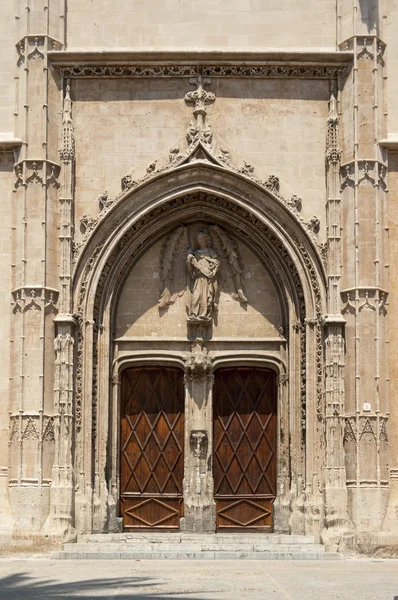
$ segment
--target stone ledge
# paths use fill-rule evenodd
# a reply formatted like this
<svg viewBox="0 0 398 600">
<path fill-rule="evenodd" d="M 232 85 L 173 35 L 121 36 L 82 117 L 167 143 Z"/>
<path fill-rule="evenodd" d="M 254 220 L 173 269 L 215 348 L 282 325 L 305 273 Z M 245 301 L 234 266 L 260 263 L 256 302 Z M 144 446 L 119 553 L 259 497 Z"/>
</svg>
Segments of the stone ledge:
<svg viewBox="0 0 398 600">
<path fill-rule="evenodd" d="M 48 57 L 52 64 L 65 66 L 73 64 L 106 64 L 125 63 L 136 64 L 140 63 L 161 64 L 183 63 L 188 64 L 195 63 L 202 66 L 203 60 L 207 63 L 224 65 L 253 63 L 260 64 L 267 64 L 271 62 L 306 65 L 324 65 L 328 66 L 337 65 L 345 66 L 353 61 L 353 51 L 333 51 L 327 49 L 316 51 L 305 49 L 292 49 L 287 51 L 271 49 L 267 49 L 255 51 L 241 50 L 212 51 L 204 50 L 193 51 L 165 50 L 159 51 L 127 49 L 113 50 L 91 49 L 80 49 L 64 51 L 48 51 Z"/>
</svg>

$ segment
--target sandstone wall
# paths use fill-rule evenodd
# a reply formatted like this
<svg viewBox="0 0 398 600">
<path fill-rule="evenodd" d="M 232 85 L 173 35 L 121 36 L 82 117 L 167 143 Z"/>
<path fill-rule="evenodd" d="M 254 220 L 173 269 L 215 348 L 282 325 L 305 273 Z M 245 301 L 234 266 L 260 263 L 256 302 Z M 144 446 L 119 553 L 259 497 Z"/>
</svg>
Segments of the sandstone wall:
<svg viewBox="0 0 398 600">
<path fill-rule="evenodd" d="M 82 47 L 113 48 L 124 47 L 164 49 L 168 48 L 191 49 L 215 48 L 222 49 L 305 47 L 335 47 L 336 16 L 334 0 L 320 0 L 310 3 L 305 0 L 288 0 L 282 4 L 276 0 L 235 0 L 229 3 L 222 0 L 203 0 L 197 3 L 190 0 L 170 0 L 166 3 L 155 0 L 132 2 L 115 0 L 111 3 L 107 0 L 88 1 L 83 3 L 79 0 L 68 0 L 68 49 Z"/>
<path fill-rule="evenodd" d="M 254 165 L 256 175 L 264 180 L 271 174 L 279 176 L 282 196 L 289 198 L 293 193 L 303 197 L 302 215 L 306 220 L 316 215 L 321 219 L 321 239 L 324 235 L 325 193 L 324 154 L 330 82 L 310 80 L 226 80 L 213 78 L 210 88 L 216 95 L 216 100 L 208 109 L 208 118 L 218 143 L 229 151 L 234 164 L 242 167 L 244 160 Z M 98 212 L 98 197 L 105 189 L 114 197 L 120 190 L 120 180 L 131 169 L 137 179 L 145 174 L 147 166 L 156 159 L 167 162 L 170 149 L 178 145 L 184 147 L 186 131 L 192 116 L 192 108 L 184 103 L 184 95 L 193 88 L 186 79 L 118 80 L 72 80 L 72 91 L 76 144 L 76 229 L 79 236 L 79 219 L 85 212 L 95 217 Z"/>
</svg>

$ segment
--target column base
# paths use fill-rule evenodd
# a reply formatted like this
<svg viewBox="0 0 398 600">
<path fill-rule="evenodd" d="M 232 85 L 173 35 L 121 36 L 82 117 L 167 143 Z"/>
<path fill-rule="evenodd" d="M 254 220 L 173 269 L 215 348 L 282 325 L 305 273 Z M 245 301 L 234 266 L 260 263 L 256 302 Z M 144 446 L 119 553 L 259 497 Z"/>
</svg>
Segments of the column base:
<svg viewBox="0 0 398 600">
<path fill-rule="evenodd" d="M 185 516 L 181 521 L 181 530 L 185 532 L 200 533 L 214 533 L 216 529 L 216 513 L 215 504 L 211 505 L 200 505 L 199 503 L 196 505 L 185 506 L 184 509 Z"/>
</svg>

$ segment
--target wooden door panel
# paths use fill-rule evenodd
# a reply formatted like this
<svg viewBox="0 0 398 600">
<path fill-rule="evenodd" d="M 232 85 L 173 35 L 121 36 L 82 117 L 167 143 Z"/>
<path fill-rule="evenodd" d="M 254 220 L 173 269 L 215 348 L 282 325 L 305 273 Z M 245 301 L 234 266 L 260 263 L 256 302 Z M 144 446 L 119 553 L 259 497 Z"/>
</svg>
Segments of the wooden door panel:
<svg viewBox="0 0 398 600">
<path fill-rule="evenodd" d="M 120 510 L 125 528 L 165 528 L 172 529 L 179 528 L 180 518 L 183 514 L 182 489 L 183 472 L 184 416 L 183 410 L 184 398 L 182 374 L 180 370 L 171 368 L 134 368 L 123 371 L 121 391 L 121 424 L 120 469 L 121 495 Z"/>
<path fill-rule="evenodd" d="M 223 369 L 216 372 L 214 391 L 214 479 L 218 529 L 255 528 L 265 530 L 272 530 L 272 505 L 276 495 L 276 385 L 274 372 L 267 369 L 236 369 Z"/>
</svg>

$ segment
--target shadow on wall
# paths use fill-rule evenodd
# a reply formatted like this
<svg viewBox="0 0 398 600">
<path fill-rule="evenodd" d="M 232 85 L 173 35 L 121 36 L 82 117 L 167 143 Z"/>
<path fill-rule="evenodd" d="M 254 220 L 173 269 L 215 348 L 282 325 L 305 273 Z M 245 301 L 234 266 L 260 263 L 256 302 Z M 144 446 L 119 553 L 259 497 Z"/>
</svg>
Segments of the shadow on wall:
<svg viewBox="0 0 398 600">
<path fill-rule="evenodd" d="M 361 16 L 362 22 L 366 24 L 368 33 L 374 33 L 378 36 L 380 34 L 379 29 L 379 0 L 359 0 L 359 5 Z"/>
<path fill-rule="evenodd" d="M 60 582 L 49 580 L 39 580 L 23 573 L 19 573 L 0 578 L 0 600 L 54 600 L 70 598 L 76 600 L 92 600 L 99 598 L 116 597 L 120 600 L 188 600 L 188 597 L 178 592 L 170 594 L 160 591 L 156 593 L 143 589 L 148 587 L 159 586 L 161 582 L 147 578 L 137 577 L 90 579 L 78 581 Z M 189 600 L 200 600 L 200 598 L 189 593 Z M 125 568 L 128 569 L 128 561 Z"/>
</svg>

